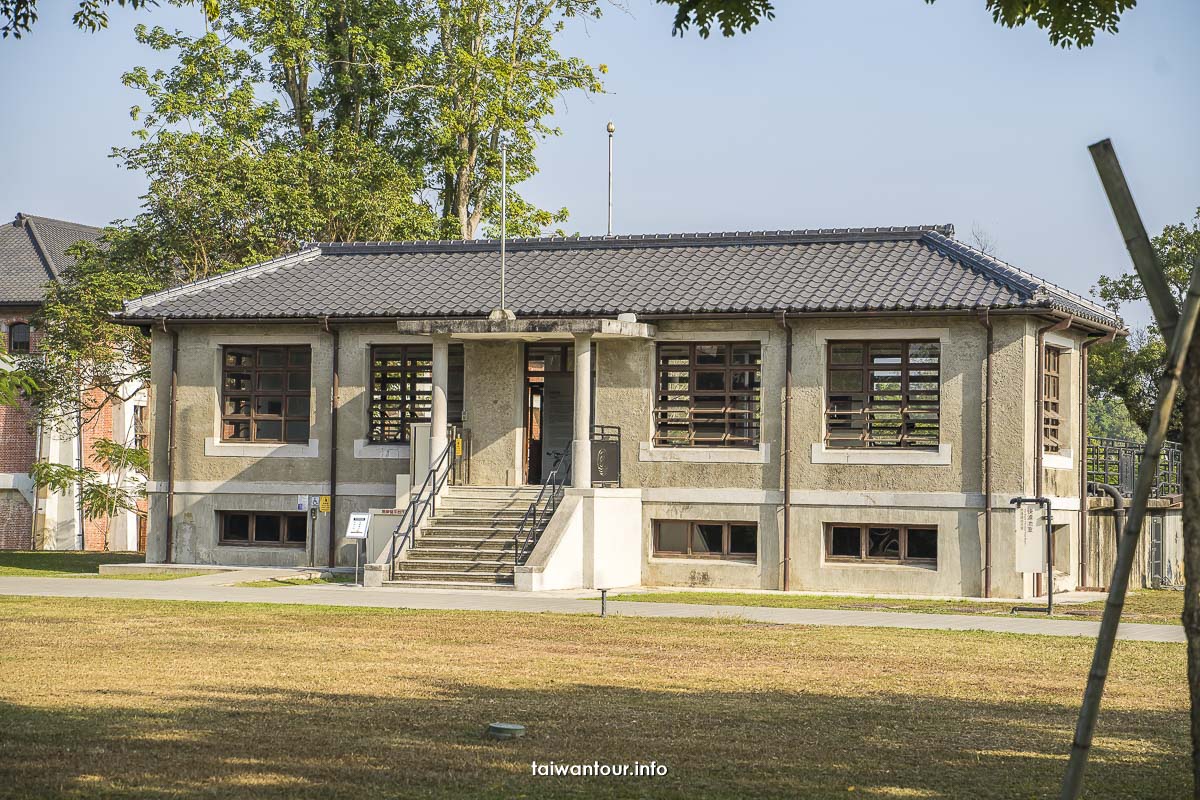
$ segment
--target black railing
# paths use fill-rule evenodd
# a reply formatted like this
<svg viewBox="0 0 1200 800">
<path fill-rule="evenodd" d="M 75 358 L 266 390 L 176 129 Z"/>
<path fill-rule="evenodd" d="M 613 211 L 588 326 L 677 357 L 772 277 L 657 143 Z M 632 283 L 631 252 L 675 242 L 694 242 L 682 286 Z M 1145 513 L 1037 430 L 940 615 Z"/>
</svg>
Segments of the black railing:
<svg viewBox="0 0 1200 800">
<path fill-rule="evenodd" d="M 1100 437 L 1089 437 L 1087 451 L 1088 482 L 1106 484 L 1116 487 L 1123 495 L 1131 495 L 1136 481 L 1144 445 L 1135 441 Z M 1181 493 L 1181 473 L 1182 451 L 1180 443 L 1167 441 L 1164 445 L 1151 495 L 1157 497 Z"/>
<path fill-rule="evenodd" d="M 453 435 L 445 448 L 432 465 L 421 487 L 415 494 L 410 494 L 409 504 L 392 534 L 389 553 L 389 574 L 391 580 L 395 580 L 396 558 L 414 541 L 417 528 L 426 515 L 436 513 L 436 505 L 437 495 L 450 479 L 459 462 L 459 439 Z"/>
<path fill-rule="evenodd" d="M 556 461 L 553 468 L 545 479 L 537 496 L 526 511 L 514 536 L 514 564 L 519 565 L 523 563 L 536 543 L 536 536 L 552 517 L 560 504 L 567 482 L 570 478 L 572 462 L 571 453 L 573 448 L 569 445 Z"/>
</svg>

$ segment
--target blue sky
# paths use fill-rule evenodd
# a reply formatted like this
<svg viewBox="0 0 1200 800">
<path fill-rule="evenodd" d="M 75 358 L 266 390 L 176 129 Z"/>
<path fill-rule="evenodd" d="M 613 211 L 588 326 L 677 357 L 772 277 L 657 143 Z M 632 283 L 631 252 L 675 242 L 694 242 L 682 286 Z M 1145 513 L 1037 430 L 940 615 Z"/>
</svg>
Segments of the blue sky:
<svg viewBox="0 0 1200 800">
<path fill-rule="evenodd" d="M 1099 274 L 1118 274 L 1129 264 L 1085 146 L 1106 136 L 1113 139 L 1149 229 L 1190 218 L 1200 203 L 1200 47 L 1200 4 L 1192 0 L 1153 0 L 1127 13 L 1116 36 L 1102 35 L 1094 47 L 1080 52 L 1055 49 L 1037 28 L 1009 30 L 993 24 L 982 0 L 855 0 L 776 0 L 777 19 L 733 40 L 671 37 L 671 11 L 648 0 L 628 0 L 626 9 L 609 6 L 603 20 L 569 25 L 559 49 L 609 67 L 606 95 L 566 97 L 555 119 L 564 132 L 539 150 L 541 174 L 522 188 L 534 203 L 571 209 L 570 232 L 604 233 L 606 121 L 616 122 L 616 231 L 634 233 L 953 223 L 964 241 L 978 224 L 996 240 L 1002 258 L 1077 291 L 1087 292 Z M 71 29 L 68 8 L 43 0 L 42 21 L 26 39 L 0 41 L 0 75 L 8 77 L 0 143 L 7 157 L 0 171 L 0 216 L 23 211 L 97 224 L 136 213 L 143 182 L 107 157 L 111 147 L 129 142 L 128 108 L 140 99 L 120 84 L 119 75 L 133 65 L 157 62 L 131 39 L 135 22 L 194 27 L 197 10 L 113 11 L 111 29 L 92 35 Z"/>
</svg>

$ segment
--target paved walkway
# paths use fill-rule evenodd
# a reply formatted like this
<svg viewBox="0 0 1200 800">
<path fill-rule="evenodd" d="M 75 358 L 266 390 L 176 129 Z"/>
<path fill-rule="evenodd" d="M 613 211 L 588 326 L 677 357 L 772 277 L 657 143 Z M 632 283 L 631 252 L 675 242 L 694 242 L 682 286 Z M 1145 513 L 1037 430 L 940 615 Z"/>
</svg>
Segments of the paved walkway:
<svg viewBox="0 0 1200 800">
<path fill-rule="evenodd" d="M 332 584 L 259 588 L 221 585 L 286 574 L 279 570 L 240 570 L 234 573 L 159 581 L 77 578 L 0 578 L 0 595 L 329 605 L 334 606 L 584 614 L 599 614 L 600 605 L 597 591 L 521 593 L 511 591 L 372 588 Z M 722 618 L 781 624 L 949 630 L 970 630 L 1039 635 L 1096 637 L 1099 627 L 1097 622 L 1030 618 L 815 609 L 701 605 L 684 603 L 608 602 L 609 614 L 642 617 Z M 1160 642 L 1186 642 L 1182 626 L 1124 622 L 1119 628 L 1119 639 Z"/>
</svg>

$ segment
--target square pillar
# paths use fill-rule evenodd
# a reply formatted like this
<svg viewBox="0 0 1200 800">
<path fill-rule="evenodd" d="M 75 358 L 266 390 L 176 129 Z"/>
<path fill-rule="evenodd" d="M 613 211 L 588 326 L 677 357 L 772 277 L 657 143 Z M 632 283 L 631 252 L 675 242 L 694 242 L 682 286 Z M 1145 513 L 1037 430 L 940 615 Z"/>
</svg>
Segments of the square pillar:
<svg viewBox="0 0 1200 800">
<path fill-rule="evenodd" d="M 432 337 L 432 394 L 431 398 L 430 451 L 429 456 L 431 469 L 448 444 L 447 429 L 448 359 L 449 335 L 444 333 L 435 333 Z"/>
<path fill-rule="evenodd" d="M 590 443 L 591 413 L 592 333 L 575 333 L 574 338 L 574 408 L 573 429 L 572 486 L 576 488 L 591 488 L 591 450 Z"/>
</svg>

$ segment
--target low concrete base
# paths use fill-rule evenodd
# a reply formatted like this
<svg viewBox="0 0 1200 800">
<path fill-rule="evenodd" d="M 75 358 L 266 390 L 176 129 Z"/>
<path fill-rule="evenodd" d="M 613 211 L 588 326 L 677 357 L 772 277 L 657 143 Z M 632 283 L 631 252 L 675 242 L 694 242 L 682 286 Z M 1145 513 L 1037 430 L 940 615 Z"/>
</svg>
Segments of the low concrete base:
<svg viewBox="0 0 1200 800">
<path fill-rule="evenodd" d="M 229 571 L 223 567 L 212 567 L 208 565 L 173 564 L 151 563 L 100 564 L 97 571 L 102 575 L 151 574 L 161 574 L 177 572 L 192 572 L 219 573 Z"/>
</svg>

